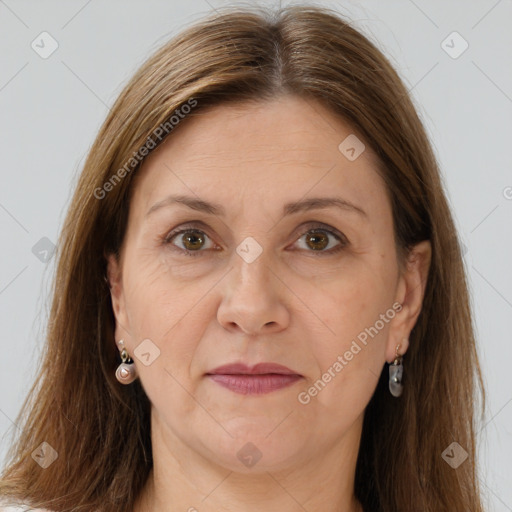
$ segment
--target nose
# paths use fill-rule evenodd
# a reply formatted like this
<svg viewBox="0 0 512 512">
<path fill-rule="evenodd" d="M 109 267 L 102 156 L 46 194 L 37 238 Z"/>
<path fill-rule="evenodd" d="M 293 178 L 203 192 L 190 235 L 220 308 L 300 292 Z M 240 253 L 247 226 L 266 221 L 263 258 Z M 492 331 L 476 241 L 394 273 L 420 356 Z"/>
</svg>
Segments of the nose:
<svg viewBox="0 0 512 512">
<path fill-rule="evenodd" d="M 224 328 L 230 331 L 238 331 L 251 335 L 276 333 L 288 327 L 290 316 L 289 310 L 284 300 L 287 288 L 274 270 L 264 251 L 257 259 L 249 263 L 235 253 L 233 259 L 233 267 L 223 281 L 222 298 L 217 314 L 218 321 Z"/>
</svg>

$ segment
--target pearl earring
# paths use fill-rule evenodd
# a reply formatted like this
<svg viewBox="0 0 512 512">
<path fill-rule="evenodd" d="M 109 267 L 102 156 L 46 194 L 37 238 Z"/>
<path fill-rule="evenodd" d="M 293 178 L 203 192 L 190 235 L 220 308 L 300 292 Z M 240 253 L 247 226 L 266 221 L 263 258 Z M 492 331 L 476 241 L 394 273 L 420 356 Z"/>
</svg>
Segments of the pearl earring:
<svg viewBox="0 0 512 512">
<path fill-rule="evenodd" d="M 118 381 L 123 384 L 129 384 L 133 382 L 137 377 L 137 371 L 134 363 L 131 358 L 130 358 L 126 349 L 124 346 L 124 342 L 125 341 L 121 340 L 117 343 L 120 348 L 120 353 L 122 362 L 116 370 L 115 375 Z"/>
<path fill-rule="evenodd" d="M 395 359 L 392 364 L 389 365 L 389 389 L 391 393 L 395 398 L 401 396 L 403 389 L 402 380 L 403 370 L 402 357 L 399 353 L 400 344 L 398 344 L 396 348 L 396 354 Z"/>
</svg>

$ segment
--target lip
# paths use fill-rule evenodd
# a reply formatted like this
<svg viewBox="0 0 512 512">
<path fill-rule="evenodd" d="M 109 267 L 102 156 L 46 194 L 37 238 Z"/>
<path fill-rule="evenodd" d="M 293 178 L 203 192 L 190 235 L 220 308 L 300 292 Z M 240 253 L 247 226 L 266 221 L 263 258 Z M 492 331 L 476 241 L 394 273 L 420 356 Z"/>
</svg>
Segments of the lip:
<svg viewBox="0 0 512 512">
<path fill-rule="evenodd" d="M 291 386 L 296 382 L 302 379 L 303 376 L 285 366 L 274 363 L 260 363 L 250 367 L 242 363 L 235 363 L 221 366 L 207 373 L 206 376 L 218 384 L 236 393 L 247 395 L 248 394 L 264 394 Z"/>
<path fill-rule="evenodd" d="M 275 363 L 269 363 L 265 362 L 250 366 L 243 363 L 234 363 L 221 366 L 207 373 L 207 375 L 213 375 L 217 374 L 226 375 L 259 375 L 270 374 L 293 375 L 302 376 L 298 373 L 285 366 Z"/>
</svg>

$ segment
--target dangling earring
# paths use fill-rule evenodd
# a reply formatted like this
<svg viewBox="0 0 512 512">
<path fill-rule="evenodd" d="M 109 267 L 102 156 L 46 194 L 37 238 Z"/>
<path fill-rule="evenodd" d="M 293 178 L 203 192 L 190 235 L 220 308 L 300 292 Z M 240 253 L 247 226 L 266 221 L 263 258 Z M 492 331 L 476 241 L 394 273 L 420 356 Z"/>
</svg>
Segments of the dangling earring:
<svg viewBox="0 0 512 512">
<path fill-rule="evenodd" d="M 129 356 L 124 345 L 124 341 L 120 340 L 118 344 L 121 349 L 121 356 L 122 362 L 116 370 L 115 375 L 118 381 L 123 384 L 129 384 L 133 382 L 137 377 L 137 371 L 135 365 L 132 360 Z"/>
<path fill-rule="evenodd" d="M 389 365 L 389 389 L 391 393 L 395 398 L 401 396 L 403 390 L 402 379 L 403 372 L 402 357 L 398 352 L 400 345 L 399 343 L 396 348 L 396 354 L 395 359 L 392 364 Z"/>
</svg>

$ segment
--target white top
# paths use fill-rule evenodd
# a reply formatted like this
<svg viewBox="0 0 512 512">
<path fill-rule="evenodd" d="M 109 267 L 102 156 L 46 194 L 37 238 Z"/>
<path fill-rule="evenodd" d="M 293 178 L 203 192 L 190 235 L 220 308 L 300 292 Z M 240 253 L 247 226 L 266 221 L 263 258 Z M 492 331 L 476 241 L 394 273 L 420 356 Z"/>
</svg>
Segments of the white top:
<svg viewBox="0 0 512 512">
<path fill-rule="evenodd" d="M 52 512 L 45 509 L 39 509 L 32 508 L 28 505 L 19 504 L 17 505 L 12 504 L 12 502 L 0 502 L 0 512 L 29 512 L 27 511 L 34 512 Z"/>
</svg>

